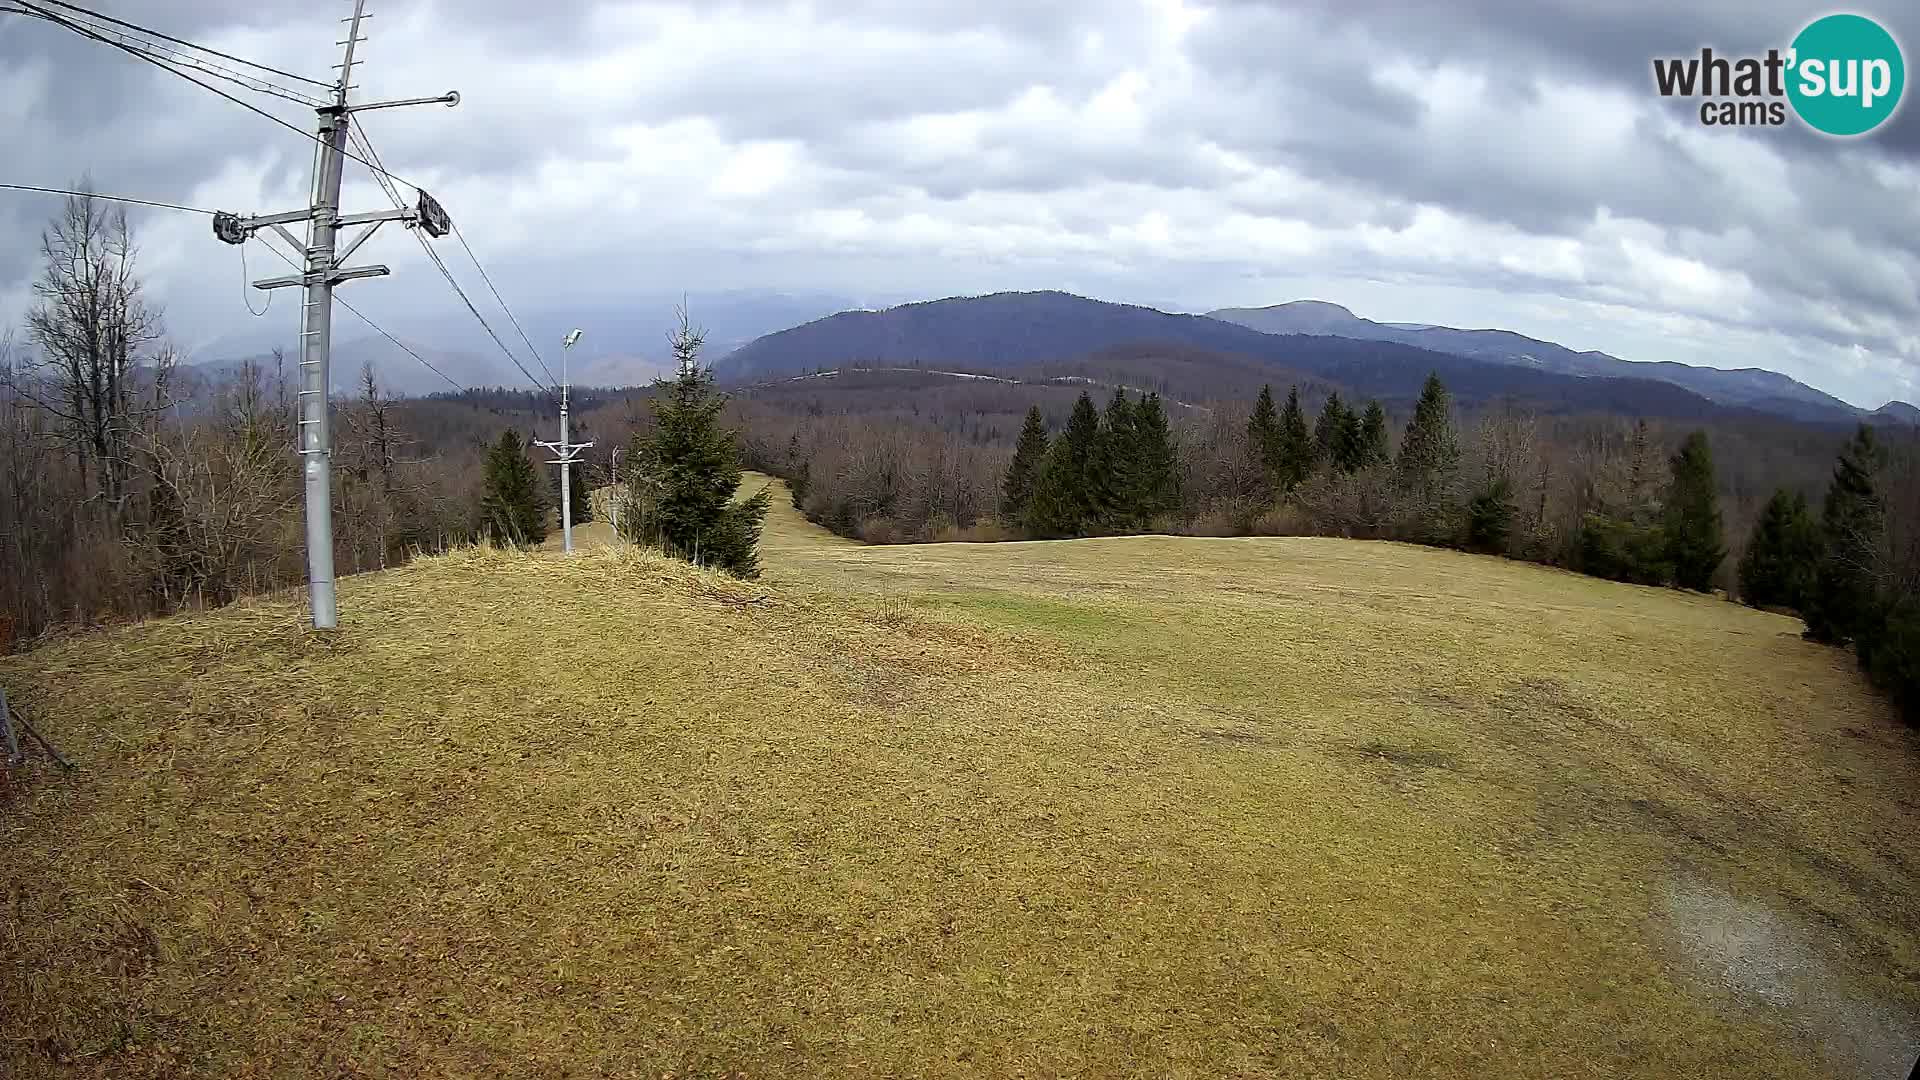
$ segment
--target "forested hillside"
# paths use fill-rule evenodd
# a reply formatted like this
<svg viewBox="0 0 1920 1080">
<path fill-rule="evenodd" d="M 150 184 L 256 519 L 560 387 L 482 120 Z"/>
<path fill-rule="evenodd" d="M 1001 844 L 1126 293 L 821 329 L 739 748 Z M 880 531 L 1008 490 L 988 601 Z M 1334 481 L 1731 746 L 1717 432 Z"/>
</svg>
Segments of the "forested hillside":
<svg viewBox="0 0 1920 1080">
<path fill-rule="evenodd" d="M 1338 382 L 1351 392 L 1388 401 L 1409 400 L 1427 372 L 1439 373 L 1463 404 L 1513 398 L 1550 412 L 1606 411 L 1635 416 L 1690 421 L 1732 413 L 1695 392 L 1655 379 L 1590 377 L 1519 367 L 1392 342 L 1297 334 L 1268 334 L 1220 320 L 1097 301 L 1057 291 L 946 299 L 874 311 L 845 312 L 761 338 L 720 361 L 715 370 L 724 379 L 748 382 L 845 367 L 918 366 L 1021 376 L 1111 348 L 1149 346 L 1174 352 L 1198 350 L 1231 357 L 1235 366 L 1269 366 L 1269 382 L 1294 374 Z"/>
</svg>

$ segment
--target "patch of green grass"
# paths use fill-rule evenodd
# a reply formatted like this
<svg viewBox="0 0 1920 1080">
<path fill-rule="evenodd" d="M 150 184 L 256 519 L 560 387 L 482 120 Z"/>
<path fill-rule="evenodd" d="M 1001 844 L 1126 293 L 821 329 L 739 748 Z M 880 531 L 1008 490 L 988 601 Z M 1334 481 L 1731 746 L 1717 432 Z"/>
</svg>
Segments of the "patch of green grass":
<svg viewBox="0 0 1920 1080">
<path fill-rule="evenodd" d="M 1660 911 L 1676 874 L 1822 929 L 1861 995 L 1908 1016 L 1920 1002 L 1912 887 L 1915 749 L 1841 654 L 1799 641 L 1790 620 L 1709 601 L 1422 548 L 1334 541 L 1143 538 L 1040 544 L 865 547 L 820 534 L 779 493 L 769 525 L 765 580 L 743 584 L 621 548 L 557 554 L 472 551 L 342 581 L 343 632 L 316 640 L 291 596 L 74 640 L 0 663 L 0 678 L 83 769 L 67 780 L 34 766 L 0 812 L 0 1070 L 23 1076 L 915 1075 L 1824 1076 L 1851 1067 L 1827 1036 L 1688 960 Z"/>
<path fill-rule="evenodd" d="M 922 602 L 937 609 L 955 609 L 974 614 L 994 623 L 1014 627 L 1044 631 L 1071 638 L 1082 636 L 1099 637 L 1115 633 L 1121 618 L 1109 611 L 1070 602 L 1009 594 L 976 592 L 952 594 L 932 594 Z"/>
</svg>

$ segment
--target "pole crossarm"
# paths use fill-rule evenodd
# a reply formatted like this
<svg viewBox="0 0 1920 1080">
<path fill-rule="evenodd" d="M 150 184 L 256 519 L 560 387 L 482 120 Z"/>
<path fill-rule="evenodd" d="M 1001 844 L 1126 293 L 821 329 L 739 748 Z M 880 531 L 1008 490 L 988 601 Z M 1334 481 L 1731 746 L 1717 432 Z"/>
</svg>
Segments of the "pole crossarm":
<svg viewBox="0 0 1920 1080">
<path fill-rule="evenodd" d="M 459 91 L 450 91 L 445 94 L 426 97 L 421 97 L 351 105 L 347 107 L 347 112 L 354 113 L 388 108 L 428 104 L 444 104 L 450 107 L 457 106 L 461 99 Z"/>
<path fill-rule="evenodd" d="M 535 445 L 554 451 L 557 456 L 549 461 L 549 464 L 571 463 L 583 460 L 580 455 L 580 451 L 592 447 L 594 442 L 561 444 L 557 442 L 536 441 Z"/>
<path fill-rule="evenodd" d="M 384 265 L 371 265 L 310 272 L 297 275 L 288 275 L 258 280 L 251 283 L 254 288 L 264 290 L 289 287 L 304 287 L 323 283 L 332 286 L 356 279 L 385 276 L 391 273 L 390 268 Z"/>
<path fill-rule="evenodd" d="M 389 221 L 401 221 L 412 224 L 418 221 L 419 215 L 417 209 L 405 208 L 369 212 L 340 216 L 335 219 L 335 227 L 340 227 L 366 223 L 376 224 Z"/>
</svg>

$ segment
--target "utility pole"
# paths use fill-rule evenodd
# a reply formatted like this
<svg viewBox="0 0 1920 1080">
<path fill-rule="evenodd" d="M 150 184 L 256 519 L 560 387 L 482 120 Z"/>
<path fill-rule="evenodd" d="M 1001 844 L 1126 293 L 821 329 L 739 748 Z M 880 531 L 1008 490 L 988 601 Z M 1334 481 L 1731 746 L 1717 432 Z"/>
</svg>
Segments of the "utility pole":
<svg viewBox="0 0 1920 1080">
<path fill-rule="evenodd" d="M 260 216 L 216 213 L 213 224 L 216 237 L 231 244 L 242 245 L 261 228 L 271 228 L 304 257 L 304 273 L 255 281 L 253 287 L 264 290 L 301 286 L 306 292 L 302 316 L 297 442 L 304 463 L 306 540 L 313 625 L 317 630 L 334 630 L 338 624 L 331 499 L 330 340 L 333 288 L 347 281 L 390 274 L 387 265 L 345 266 L 345 262 L 385 221 L 398 221 L 439 238 L 450 230 L 450 221 L 438 202 L 421 189 L 416 207 L 342 216 L 339 212 L 339 196 L 352 112 L 427 103 L 459 104 L 457 90 L 440 96 L 355 105 L 348 104 L 355 58 L 366 0 L 354 0 L 342 57 L 332 103 L 318 108 L 318 144 L 308 209 Z M 341 250 L 337 248 L 339 230 L 354 225 L 365 225 Z M 308 240 L 304 243 L 284 226 L 295 221 L 308 222 Z"/>
<path fill-rule="evenodd" d="M 612 447 L 611 455 L 609 499 L 607 501 L 609 522 L 617 537 L 619 529 L 620 490 L 623 486 L 618 469 L 618 460 L 621 448 L 617 444 Z"/>
<path fill-rule="evenodd" d="M 563 531 L 563 551 L 569 554 L 573 551 L 571 509 L 570 473 L 580 451 L 592 447 L 594 443 L 573 444 L 569 442 L 569 386 L 567 370 L 567 357 L 571 347 L 582 337 L 582 331 L 576 328 L 567 334 L 563 343 L 559 425 L 560 437 L 558 442 L 535 442 L 539 446 L 553 450 L 556 455 L 552 462 L 560 467 L 561 501 L 561 512 Z"/>
</svg>

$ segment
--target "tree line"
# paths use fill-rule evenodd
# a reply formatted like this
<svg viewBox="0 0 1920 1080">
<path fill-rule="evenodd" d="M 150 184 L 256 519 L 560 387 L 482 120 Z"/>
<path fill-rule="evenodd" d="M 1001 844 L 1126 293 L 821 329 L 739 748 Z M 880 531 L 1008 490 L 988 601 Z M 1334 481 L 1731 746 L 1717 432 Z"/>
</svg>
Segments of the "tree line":
<svg viewBox="0 0 1920 1080">
<path fill-rule="evenodd" d="M 1463 415 L 1438 377 L 1428 377 L 1397 430 L 1381 400 L 1350 406 L 1337 388 L 1317 387 L 1317 409 L 1297 384 L 1282 399 L 1264 385 L 1246 406 L 1216 399 L 1168 407 L 1167 389 L 1110 392 L 1103 410 L 1090 393 L 1051 386 L 953 385 L 906 373 L 845 378 L 833 393 L 786 389 L 741 396 L 730 406 L 750 434 L 746 455 L 755 466 L 790 479 L 796 506 L 819 523 L 868 541 L 1053 538 L 1149 531 L 1216 535 L 1315 534 L 1435 544 L 1538 562 L 1626 582 L 1724 593 L 1743 602 L 1806 615 L 1810 638 L 1854 646 L 1876 681 L 1900 692 L 1909 637 L 1920 638 L 1912 595 L 1920 583 L 1920 506 L 1895 511 L 1920 496 L 1911 439 L 1895 454 L 1850 443 L 1823 497 L 1838 504 L 1815 521 L 1808 498 L 1823 498 L 1820 457 L 1833 454 L 1829 430 L 1754 420 L 1679 430 L 1620 417 L 1547 415 L 1517 402 L 1495 402 Z"/>
<path fill-rule="evenodd" d="M 1123 389 L 1116 390 L 1103 414 L 1095 408 L 1089 395 L 1082 392 L 1060 437 L 1050 440 L 1038 407 L 1029 409 L 1002 487 L 1001 515 L 1036 537 L 1054 538 L 1113 532 L 1128 532 L 1148 527 L 1178 509 L 1179 483 L 1171 436 L 1159 395 L 1149 392 L 1134 402 Z"/>
<path fill-rule="evenodd" d="M 279 351 L 216 370 L 183 364 L 168 340 L 163 313 L 144 296 L 134 235 L 122 210 L 86 196 L 67 198 L 42 233 L 30 308 L 22 326 L 0 334 L 0 652 L 21 647 L 52 631 L 222 604 L 241 595 L 300 585 L 305 579 L 301 473 L 289 363 Z M 375 570 L 503 531 L 499 503 L 489 500 L 485 477 L 501 466 L 500 443 L 507 429 L 530 430 L 550 412 L 545 398 L 489 389 L 406 401 L 390 395 L 370 366 L 332 405 L 335 557 L 338 573 Z M 525 460 L 529 490 L 544 510 L 558 471 Z M 532 538 L 547 521 L 543 513 L 513 523 L 521 537 Z"/>
</svg>

